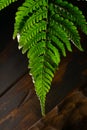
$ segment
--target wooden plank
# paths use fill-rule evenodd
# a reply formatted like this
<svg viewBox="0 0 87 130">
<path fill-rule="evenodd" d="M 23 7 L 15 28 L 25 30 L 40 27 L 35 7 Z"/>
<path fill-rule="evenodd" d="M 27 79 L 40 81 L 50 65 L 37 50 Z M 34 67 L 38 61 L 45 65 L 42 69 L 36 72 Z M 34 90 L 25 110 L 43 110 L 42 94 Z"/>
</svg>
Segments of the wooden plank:
<svg viewBox="0 0 87 130">
<path fill-rule="evenodd" d="M 52 84 L 52 88 L 51 88 L 50 92 L 47 97 L 47 103 L 46 101 L 47 106 L 46 110 L 47 112 L 49 111 L 67 95 L 71 91 L 76 88 L 82 86 L 86 83 L 87 83 L 87 55 L 84 53 L 82 53 L 78 51 L 79 52 L 75 51 L 77 52 L 73 52 L 73 54 L 71 54 L 69 53 L 65 59 L 63 59 L 59 67 L 59 69 L 56 73 Z M 54 99 L 55 97 L 55 101 Z"/>
<path fill-rule="evenodd" d="M 0 54 L 0 129 L 3 130 L 25 130 L 30 129 L 31 126 L 38 121 L 41 117 L 40 107 L 39 102 L 36 95 L 35 94 L 34 87 L 32 83 L 31 78 L 28 74 L 24 74 L 27 73 L 27 63 L 26 55 L 22 55 L 21 53 L 22 52 L 17 49 L 17 45 L 16 41 L 11 41 L 10 45 L 1 53 Z M 68 53 L 67 57 L 64 59 L 62 59 L 62 61 L 59 67 L 59 69 L 56 73 L 54 78 L 50 92 L 47 96 L 46 107 L 46 111 L 47 113 L 51 110 L 58 104 L 59 104 L 61 100 L 63 100 L 65 96 L 69 93 L 75 88 L 79 86 L 82 86 L 87 83 L 87 56 L 87 51 L 85 48 L 85 53 L 78 52 L 77 50 L 72 53 L 73 54 Z M 82 46 L 87 49 L 87 38 L 81 34 L 82 35 L 82 39 L 81 40 L 84 45 Z M 4 37 L 5 36 L 5 43 L 7 38 L 8 40 L 10 35 L 11 38 L 11 34 L 7 35 L 2 36 Z M 53 111 L 53 115 L 55 115 L 55 113 L 59 110 L 55 109 L 57 110 Z M 82 4 L 79 5 L 82 9 L 84 4 Z M 12 28 L 9 30 L 6 31 L 10 32 L 10 30 L 12 34 Z M 47 129 L 52 129 L 49 125 Z M 44 123 L 40 124 L 42 129 L 43 124 Z M 85 13 L 86 15 L 87 11 L 84 11 L 84 15 Z M 36 126 L 34 130 L 38 129 Z M 14 20 L 11 20 L 11 24 L 12 22 Z M 85 3 L 85 7 L 86 9 L 86 5 Z M 1 30 L 0 34 L 2 34 Z M 45 119 L 48 120 L 48 118 Z M 3 21 L 2 24 L 3 26 Z M 0 29 L 3 30 L 5 29 Z M 50 115 L 51 116 L 52 112 Z"/>
<path fill-rule="evenodd" d="M 71 130 L 86 130 L 87 128 L 87 98 L 80 89 L 80 91 L 78 90 L 76 90 L 70 94 L 65 98 L 63 102 L 62 101 L 59 105 L 55 105 L 57 106 L 43 118 L 41 119 L 30 128 L 26 129 L 29 130 L 62 130 L 62 129 L 66 130 L 70 129 Z M 84 87 L 87 88 L 87 86 Z M 84 89 L 83 87 L 82 90 Z"/>
<path fill-rule="evenodd" d="M 34 88 L 31 79 L 31 78 L 28 74 L 24 76 L 5 93 L 1 96 L 0 101 L 0 129 L 7 130 L 11 130 L 9 129 L 16 130 L 26 130 L 31 127 L 34 123 L 38 121 L 41 117 L 40 107 L 39 102 L 36 95 L 35 94 Z M 61 100 L 63 100 L 63 98 L 75 88 L 79 86 L 79 85 L 81 86 L 86 83 L 87 83 L 87 60 L 87 55 L 83 54 L 85 53 L 78 52 L 74 52 L 74 54 L 67 53 L 69 54 L 67 56 L 64 60 L 63 58 L 59 68 L 59 69 L 56 73 L 54 78 L 50 92 L 47 97 L 46 107 L 46 111 L 47 113 L 51 110 L 52 110 L 55 105 L 56 107 L 56 104 L 60 103 Z"/>
<path fill-rule="evenodd" d="M 35 94 L 34 88 L 32 88 L 33 86 L 31 79 L 28 75 L 25 75 L 23 78 L 8 91 L 7 92 L 6 94 L 1 97 L 0 102 L 0 129 L 7 130 L 17 130 L 24 129 L 24 130 L 29 126 L 30 126 L 34 123 L 39 119 L 40 119 L 41 115 L 40 110 L 39 102 Z"/>
<path fill-rule="evenodd" d="M 6 91 L 11 87 L 9 86 L 11 86 L 22 76 L 27 72 L 27 60 L 26 56 L 21 54 L 21 51 L 19 51 L 17 46 L 18 46 L 16 41 L 11 41 L 8 45 L 8 46 L 4 51 L 0 53 L 0 96 L 2 96 L 5 92 Z"/>
</svg>

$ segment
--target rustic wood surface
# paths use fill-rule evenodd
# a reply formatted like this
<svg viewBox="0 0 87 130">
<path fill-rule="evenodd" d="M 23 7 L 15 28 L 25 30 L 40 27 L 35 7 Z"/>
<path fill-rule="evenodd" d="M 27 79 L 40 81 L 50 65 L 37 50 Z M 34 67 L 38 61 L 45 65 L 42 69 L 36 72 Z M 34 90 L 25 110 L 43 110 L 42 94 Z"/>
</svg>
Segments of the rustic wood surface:
<svg viewBox="0 0 87 130">
<path fill-rule="evenodd" d="M 28 74 L 27 66 L 28 62 L 28 61 L 25 55 L 23 56 L 19 50 L 17 48 L 17 43 L 12 41 L 11 44 L 8 44 L 7 48 L 0 53 L 0 130 L 27 130 L 39 120 L 41 119 L 41 114 L 39 102 L 34 90 L 34 88 L 31 77 Z M 55 76 L 53 80 L 52 85 L 50 92 L 47 96 L 46 107 L 46 113 L 47 113 L 51 110 L 64 99 L 65 96 L 73 90 L 73 89 L 79 87 L 77 86 L 82 86 L 87 83 L 87 56 L 86 52 L 83 53 L 76 50 L 75 49 L 73 53 L 67 53 L 67 57 L 62 59 L 58 70 L 55 74 Z"/>
<path fill-rule="evenodd" d="M 13 27 L 15 12 L 17 8 L 18 5 L 20 5 L 22 0 L 20 0 L 20 2 L 15 7 L 13 3 L 13 5 L 0 12 L 0 45 L 1 43 L 0 50 L 0 104 L 0 130 L 27 130 L 32 129 L 39 130 L 61 130 L 87 130 L 87 110 L 87 97 L 86 99 L 87 93 L 87 37 L 81 33 L 81 39 L 82 45 L 85 51 L 84 53 L 78 51 L 74 47 L 74 51 L 72 54 L 67 52 L 67 57 L 62 59 L 58 70 L 55 74 L 49 94 L 47 95 L 46 108 L 46 114 L 45 118 L 42 118 L 40 108 L 39 102 L 34 90 L 34 88 L 31 77 L 28 74 L 28 68 L 27 70 L 28 61 L 26 57 L 26 55 L 22 55 L 17 46 L 18 46 L 16 41 L 11 40 L 12 35 L 13 31 Z M 77 1 L 70 0 L 76 5 L 78 5 L 83 12 L 87 19 L 87 12 L 86 10 L 87 6 L 87 2 L 79 1 L 79 5 Z M 73 93 L 72 90 L 76 90 Z M 66 117 L 65 119 L 64 115 L 65 113 Z M 64 98 L 68 95 L 66 99 Z M 76 118 L 75 117 L 74 119 L 75 115 L 77 115 Z M 79 86 L 79 89 L 75 89 L 78 88 Z"/>
<path fill-rule="evenodd" d="M 5 50 L 2 50 L 4 51 L 0 53 L 0 96 L 2 96 L 5 92 L 6 91 L 12 86 L 10 85 L 12 85 L 20 79 L 20 77 L 24 75 L 27 71 L 27 58 L 26 60 L 25 55 L 22 55 L 20 50 L 19 52 L 18 50 L 17 43 L 15 41 L 11 41 L 13 42 L 10 42 Z"/>
<path fill-rule="evenodd" d="M 35 124 L 30 128 L 27 130 L 87 130 L 87 93 L 86 94 L 86 96 L 83 90 L 86 89 L 86 92 L 87 92 L 87 83 L 84 88 L 83 86 L 81 90 L 76 90 L 69 95 L 58 105 L 50 112 L 43 118 L 41 119 Z"/>
</svg>

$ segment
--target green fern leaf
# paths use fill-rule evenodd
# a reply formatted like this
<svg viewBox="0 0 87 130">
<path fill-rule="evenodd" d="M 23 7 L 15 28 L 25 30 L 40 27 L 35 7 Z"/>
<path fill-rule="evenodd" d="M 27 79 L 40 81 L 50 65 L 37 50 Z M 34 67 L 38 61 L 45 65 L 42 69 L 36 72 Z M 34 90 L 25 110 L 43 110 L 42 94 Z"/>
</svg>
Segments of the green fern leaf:
<svg viewBox="0 0 87 130">
<path fill-rule="evenodd" d="M 62 56 L 66 56 L 66 52 L 65 47 L 62 41 L 61 41 L 54 35 L 50 35 L 50 36 L 52 40 L 53 43 L 54 41 L 54 43 L 58 50 L 59 49 L 60 49 L 62 54 L 64 55 Z"/>
<path fill-rule="evenodd" d="M 14 27 L 14 33 L 13 37 L 15 38 L 17 35 L 19 44 L 19 48 L 22 48 L 22 53 L 23 53 L 27 52 L 27 56 L 29 59 L 29 63 L 30 75 L 32 75 L 32 77 L 34 84 L 37 96 L 38 96 L 40 101 L 42 114 L 43 116 L 45 113 L 45 106 L 46 96 L 50 89 L 51 83 L 55 73 L 56 69 L 57 69 L 60 62 L 61 54 L 66 57 L 66 48 L 68 51 L 72 51 L 71 42 L 74 43 L 75 46 L 82 51 L 82 48 L 80 42 L 80 38 L 79 33 L 77 27 L 81 27 L 82 31 L 86 33 L 85 26 L 87 29 L 86 22 L 86 21 L 80 10 L 72 5 L 65 1 L 59 0 L 52 1 L 48 0 L 26 0 L 22 5 L 22 6 L 18 8 L 18 12 L 17 10 L 15 21 L 16 20 Z M 70 15 L 68 17 L 67 13 L 68 14 Z M 80 21 L 82 22 L 77 22 Z"/>
<path fill-rule="evenodd" d="M 79 8 L 74 6 L 66 1 L 58 0 L 25 0 L 25 2 L 19 7 L 17 12 L 16 13 L 13 38 L 17 37 L 19 44 L 19 49 L 22 48 L 22 53 L 26 53 L 27 51 L 27 56 L 29 60 L 29 64 L 28 67 L 30 70 L 30 75 L 32 75 L 32 79 L 35 87 L 36 93 L 40 101 L 42 115 L 45 115 L 45 106 L 46 96 L 50 89 L 51 83 L 55 73 L 59 65 L 61 57 L 61 55 L 66 56 L 66 50 L 70 51 L 71 53 L 72 49 L 72 42 L 79 50 L 83 50 L 80 43 L 80 38 L 78 30 L 78 26 L 86 35 L 87 33 L 87 23 L 85 18 Z M 0 10 L 7 6 L 13 2 L 18 1 L 16 0 L 0 0 Z"/>
<path fill-rule="evenodd" d="M 67 32 L 67 34 L 70 37 L 70 39 L 79 50 L 83 51 L 82 47 L 81 47 L 81 44 L 80 44 L 80 37 L 76 26 L 73 24 L 73 22 L 69 21 L 69 19 L 67 19 L 67 16 L 64 18 L 58 14 L 55 13 L 55 8 L 54 8 L 54 5 L 51 3 L 50 8 L 49 9 L 51 10 L 52 13 L 52 20 L 54 20 L 55 19 L 55 21 L 57 21 L 60 27 L 61 26 Z M 62 14 L 62 13 L 61 14 Z M 86 26 L 86 25 L 85 25 Z M 86 28 L 87 28 L 87 27 Z"/>
<path fill-rule="evenodd" d="M 62 26 L 58 26 L 58 25 L 54 20 L 52 21 L 51 19 L 51 23 L 52 23 L 50 27 L 50 31 L 52 34 L 57 36 L 61 41 L 65 43 L 66 47 L 69 51 L 72 51 L 70 41 L 69 43 L 69 39 L 66 32 L 64 31 L 65 30 L 60 27 Z"/>
<path fill-rule="evenodd" d="M 1 10 L 8 6 L 12 3 L 16 1 L 19 1 L 17 0 L 0 0 L 0 10 Z"/>
<path fill-rule="evenodd" d="M 57 0 L 56 3 L 57 5 L 58 3 L 58 7 L 56 7 L 55 11 L 56 9 L 56 13 L 57 13 L 65 18 L 66 18 L 72 21 L 76 26 L 80 27 L 82 31 L 86 34 L 87 34 L 87 23 L 85 18 L 83 14 L 82 15 L 82 11 L 80 11 L 78 7 L 74 6 L 70 3 L 70 4 L 66 1 L 61 1 Z"/>
<path fill-rule="evenodd" d="M 36 22 L 37 20 L 39 20 L 38 18 L 40 18 L 39 16 L 36 16 L 37 18 L 32 21 L 31 21 L 33 19 L 35 14 L 33 12 L 37 10 L 38 11 L 38 10 L 41 6 L 46 5 L 47 6 L 47 3 L 46 0 L 43 0 L 43 1 L 42 0 L 36 0 L 35 2 L 34 0 L 26 0 L 26 2 L 23 3 L 23 5 L 21 7 L 18 8 L 18 11 L 17 10 L 16 17 L 15 17 L 15 20 L 16 21 L 14 25 L 14 34 L 13 34 L 13 38 L 15 38 L 19 32 L 20 33 L 22 29 L 22 27 L 24 27 L 25 24 L 25 27 L 26 27 L 25 23 L 29 25 L 30 24 L 30 25 L 33 24 L 32 22 Z M 29 19 L 29 24 L 27 20 L 28 20 L 29 16 L 31 16 L 32 14 L 34 14 L 31 19 Z M 37 14 L 36 15 L 39 15 L 40 12 L 40 9 L 39 12 L 37 12 Z M 43 16 L 40 14 L 41 17 Z M 36 21 L 34 21 L 34 20 L 36 20 Z M 44 13 L 44 12 L 41 12 Z M 30 21 L 31 21 L 31 24 Z M 27 21 L 27 23 L 26 22 Z M 43 10 L 42 10 L 43 11 Z M 44 15 L 44 14 L 43 14 Z"/>
</svg>

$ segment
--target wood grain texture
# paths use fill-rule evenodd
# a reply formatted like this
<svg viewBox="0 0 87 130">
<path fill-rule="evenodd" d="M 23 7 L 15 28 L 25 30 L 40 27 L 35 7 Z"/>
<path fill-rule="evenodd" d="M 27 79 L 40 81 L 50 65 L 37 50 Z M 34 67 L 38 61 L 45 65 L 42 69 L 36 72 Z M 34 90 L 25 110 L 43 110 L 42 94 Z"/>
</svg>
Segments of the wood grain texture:
<svg viewBox="0 0 87 130">
<path fill-rule="evenodd" d="M 27 130 L 39 120 L 41 119 L 41 113 L 40 108 L 39 101 L 35 93 L 34 88 L 31 77 L 28 75 L 27 70 L 27 60 L 21 53 L 17 48 L 17 43 L 13 42 L 0 54 L 0 95 L 1 93 L 0 102 L 0 130 Z M 50 92 L 47 96 L 46 107 L 46 114 L 50 111 L 58 104 L 63 100 L 66 95 L 79 86 L 82 86 L 87 83 L 87 60 L 87 55 L 76 50 L 75 49 L 74 53 L 67 53 L 67 57 L 63 59 L 63 57 L 58 70 L 55 74 L 55 76 L 53 80 Z M 51 128 L 49 125 L 47 129 L 51 130 Z"/>
<path fill-rule="evenodd" d="M 76 90 L 70 94 L 58 105 L 56 105 L 56 107 L 43 118 L 41 119 L 35 124 L 30 128 L 27 129 L 30 130 L 87 130 L 87 98 L 81 90 L 79 91 L 80 90 Z M 87 86 L 84 87 L 87 88 Z M 84 89 L 83 87 L 82 90 Z"/>
<path fill-rule="evenodd" d="M 26 59 L 24 54 L 23 56 L 21 53 L 21 51 L 19 51 L 17 46 L 18 46 L 17 42 L 15 41 L 11 41 L 8 45 L 6 49 L 2 52 L 0 54 L 0 96 L 2 96 L 5 92 L 6 91 L 11 87 L 9 86 L 12 86 L 19 78 L 20 80 L 20 77 L 24 75 L 27 71 L 27 57 Z"/>
<path fill-rule="evenodd" d="M 11 40 L 12 38 L 13 29 L 14 23 L 14 18 L 17 7 L 21 4 L 22 0 L 18 2 L 20 3 L 15 6 L 13 5 L 0 12 L 0 42 L 1 46 L 0 47 L 0 51 L 2 51 L 0 54 L 0 130 L 44 130 L 42 129 L 49 130 L 61 130 L 59 129 L 66 130 L 87 130 L 87 97 L 86 99 L 87 93 L 87 37 L 81 32 L 80 31 L 82 45 L 85 51 L 84 53 L 78 51 L 73 47 L 74 48 L 74 52 L 72 54 L 67 52 L 67 57 L 62 59 L 58 70 L 55 74 L 49 94 L 47 95 L 46 108 L 46 113 L 47 113 L 44 119 L 42 119 L 41 114 L 40 108 L 39 101 L 35 93 L 33 84 L 31 78 L 28 74 L 27 65 L 28 64 L 27 60 L 26 55 L 22 55 L 17 46 L 18 46 L 16 41 Z M 81 10 L 83 10 L 83 15 L 84 13 L 87 19 L 87 2 L 79 1 L 80 2 L 71 0 L 72 4 L 78 5 Z M 81 88 L 76 90 L 72 93 L 71 93 L 74 89 L 78 88 L 79 87 Z M 69 94 L 67 98 L 65 100 L 65 98 L 67 94 Z M 3 48 L 6 47 L 5 49 Z"/>
<path fill-rule="evenodd" d="M 40 108 L 39 103 L 36 97 L 35 92 L 32 87 L 33 85 L 31 81 L 31 78 L 27 75 L 26 75 L 18 81 L 10 90 L 5 93 L 6 94 L 2 96 L 0 100 L 0 129 L 7 130 L 21 130 L 19 129 L 25 130 L 27 127 L 32 125 L 36 121 L 40 118 L 41 114 L 36 112 L 40 111 Z"/>
</svg>

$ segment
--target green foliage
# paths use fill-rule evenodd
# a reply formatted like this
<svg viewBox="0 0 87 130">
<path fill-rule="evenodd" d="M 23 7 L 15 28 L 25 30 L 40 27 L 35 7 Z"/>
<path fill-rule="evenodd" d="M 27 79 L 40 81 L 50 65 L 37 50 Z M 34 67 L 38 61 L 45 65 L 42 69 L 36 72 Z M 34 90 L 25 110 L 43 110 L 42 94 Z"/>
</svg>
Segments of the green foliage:
<svg viewBox="0 0 87 130">
<path fill-rule="evenodd" d="M 0 0 L 0 10 L 1 10 L 9 5 L 13 2 L 17 1 L 19 0 Z"/>
<path fill-rule="evenodd" d="M 80 43 L 80 38 L 79 33 L 77 28 L 80 28 L 86 35 L 87 33 L 87 25 L 86 20 L 79 8 L 74 6 L 66 1 L 58 0 L 25 0 L 25 2 L 19 7 L 17 12 L 16 13 L 13 38 L 17 38 L 15 37 L 17 36 L 19 44 L 19 49 L 22 48 L 22 53 L 26 53 L 27 51 L 27 56 L 29 60 L 29 63 L 30 73 L 32 76 L 37 96 L 39 97 L 41 107 L 42 115 L 46 114 L 45 113 L 45 104 L 46 96 L 50 89 L 51 83 L 55 73 L 56 69 L 57 69 L 60 62 L 61 55 L 66 56 L 66 50 L 70 51 L 71 53 L 72 49 L 71 44 L 73 43 L 79 50 L 83 51 L 83 50 Z M 11 3 L 16 1 L 18 0 L 0 0 L 0 9 L 2 9 L 7 6 Z"/>
</svg>

